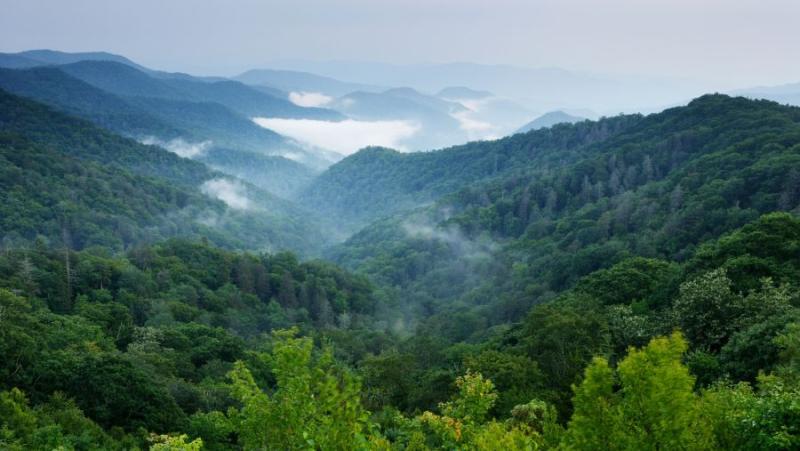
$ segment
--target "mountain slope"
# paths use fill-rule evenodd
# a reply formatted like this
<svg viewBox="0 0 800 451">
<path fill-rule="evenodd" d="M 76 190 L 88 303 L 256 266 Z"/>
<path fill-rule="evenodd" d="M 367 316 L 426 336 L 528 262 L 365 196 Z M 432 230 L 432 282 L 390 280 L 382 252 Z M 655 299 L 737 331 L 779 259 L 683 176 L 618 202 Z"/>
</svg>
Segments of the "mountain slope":
<svg viewBox="0 0 800 451">
<path fill-rule="evenodd" d="M 256 153 L 216 147 L 212 147 L 197 157 L 197 159 L 212 168 L 239 178 L 285 199 L 290 199 L 308 186 L 316 175 L 312 169 L 300 163 L 286 158 L 261 155 Z"/>
<path fill-rule="evenodd" d="M 107 245 L 126 223 L 126 238 L 115 242 L 115 247 L 172 236 L 206 236 L 217 244 L 237 248 L 260 249 L 291 249 L 304 253 L 313 252 L 324 240 L 315 226 L 311 216 L 288 203 L 254 187 L 210 170 L 202 163 L 182 158 L 157 146 L 147 146 L 117 135 L 29 100 L 0 91 L 0 130 L 4 135 L 5 166 L 10 178 L 2 193 L 13 204 L 26 206 L 7 213 L 15 220 L 3 233 L 24 233 L 27 240 L 40 233 L 57 242 L 61 239 L 55 228 L 60 214 L 57 205 L 77 205 L 75 229 L 101 238 L 82 237 L 81 243 L 100 241 Z M 149 215 L 125 208 L 126 201 L 146 209 L 152 203 Z M 103 193 L 103 201 L 92 201 L 95 191 Z M 47 168 L 47 159 L 52 159 L 57 169 Z M 46 209 L 47 220 L 35 217 Z M 51 190 L 44 188 L 48 184 L 61 188 Z M 28 181 L 26 170 L 32 170 Z"/>
<path fill-rule="evenodd" d="M 127 65 L 106 61 L 81 61 L 59 67 L 65 72 L 103 90 L 122 96 L 152 97 L 183 101 L 219 103 L 234 111 L 247 117 L 255 116 L 336 120 L 344 118 L 339 114 L 330 110 L 300 107 L 283 98 L 278 98 L 262 92 L 235 81 L 206 81 L 188 76 L 177 78 L 156 77 Z"/>
<path fill-rule="evenodd" d="M 639 116 L 622 116 L 597 122 L 555 128 L 488 142 L 476 142 L 437 151 L 404 154 L 386 149 L 365 149 L 340 161 L 321 174 L 300 197 L 307 205 L 356 224 L 364 224 L 372 220 L 433 201 L 439 197 L 475 183 L 528 167 L 538 167 L 545 171 L 575 160 L 580 156 L 586 146 L 603 140 L 641 120 Z"/>
<path fill-rule="evenodd" d="M 12 92 L 45 102 L 68 112 L 77 114 L 115 131 L 137 137 L 153 135 L 165 140 L 180 137 L 189 141 L 213 140 L 221 145 L 241 146 L 247 149 L 261 152 L 296 148 L 278 134 L 258 126 L 246 118 L 217 103 L 181 100 L 185 95 L 181 91 L 132 68 L 114 63 L 98 62 L 85 62 L 75 65 L 52 68 L 36 68 L 25 70 L 0 70 L 0 86 Z M 91 85 L 64 72 L 64 68 L 81 75 L 100 86 Z M 113 88 L 118 94 L 111 94 L 103 88 Z M 83 72 L 88 67 L 90 76 Z"/>
<path fill-rule="evenodd" d="M 495 96 L 491 92 L 487 91 L 476 90 L 462 86 L 450 86 L 442 89 L 436 93 L 436 97 L 443 98 L 478 100 Z"/>
<path fill-rule="evenodd" d="M 262 69 L 254 69 L 234 77 L 235 80 L 251 85 L 275 88 L 288 92 L 314 92 L 323 94 L 333 97 L 341 96 L 351 92 L 360 90 L 373 91 L 380 90 L 381 88 L 355 83 L 350 83 L 306 72 L 282 70 Z"/>
<path fill-rule="evenodd" d="M 172 150 L 183 156 L 201 158 L 207 150 L 215 155 L 215 167 L 223 172 L 236 176 L 248 175 L 247 181 L 282 197 L 290 197 L 308 182 L 315 169 L 326 163 L 328 156 L 299 152 L 295 146 L 274 133 L 260 127 L 217 104 L 189 102 L 174 100 L 117 96 L 73 77 L 54 67 L 39 67 L 26 70 L 0 69 L 0 88 L 47 104 L 60 110 L 89 120 L 103 128 Z M 311 166 L 300 168 L 298 163 L 276 155 L 265 155 L 264 152 L 279 153 L 290 152 Z M 232 163 L 246 161 L 251 165 L 246 167 Z M 231 152 L 230 156 L 222 156 L 223 152 Z"/>
<path fill-rule="evenodd" d="M 141 175 L 165 178 L 183 185 L 196 185 L 210 178 L 212 174 L 203 164 L 182 158 L 155 146 L 146 146 L 93 126 L 87 122 L 67 115 L 58 113 L 43 105 L 0 91 L 0 126 L 4 131 L 13 132 L 32 142 L 54 146 L 69 156 L 105 164 L 111 164 Z"/>
<path fill-rule="evenodd" d="M 16 134 L 0 132 L 0 195 L 2 202 L 0 233 L 18 246 L 21 240 L 31 241 L 38 236 L 46 237 L 54 244 L 67 240 L 67 245 L 79 249 L 90 246 L 101 246 L 118 249 L 140 242 L 168 235 L 159 227 L 168 227 L 163 218 L 192 204 L 205 208 L 216 208 L 220 213 L 223 209 L 199 195 L 165 182 L 132 175 L 120 168 L 108 167 L 66 156 L 46 145 L 29 141 Z"/>
<path fill-rule="evenodd" d="M 800 109 L 767 102 L 715 95 L 701 97 L 688 105 L 639 119 L 631 126 L 589 146 L 577 158 L 544 168 L 534 167 L 466 188 L 439 200 L 434 206 L 373 224 L 350 239 L 331 255 L 346 266 L 371 276 L 373 280 L 396 291 L 398 298 L 415 306 L 419 315 L 441 312 L 430 323 L 433 328 L 457 327 L 449 317 L 470 308 L 487 326 L 516 320 L 534 305 L 571 286 L 581 276 L 631 256 L 658 257 L 681 260 L 692 254 L 696 246 L 774 210 L 798 211 L 800 199 Z M 587 122 L 554 129 L 573 130 L 595 123 Z M 531 139 L 547 130 L 516 136 Z"/>
<path fill-rule="evenodd" d="M 123 64 L 140 69 L 146 69 L 123 56 L 105 52 L 64 52 L 46 49 L 32 50 L 20 52 L 13 55 L 37 62 L 42 65 L 60 65 L 74 63 L 81 61 L 105 61 Z"/>
<path fill-rule="evenodd" d="M 18 69 L 25 68 L 29 68 L 41 65 L 41 62 L 15 54 L 4 53 L 0 53 L 0 67 L 5 68 Z"/>
<path fill-rule="evenodd" d="M 117 96 L 97 88 L 73 77 L 54 67 L 38 67 L 25 70 L 0 69 L 0 88 L 14 94 L 30 98 L 49 105 L 68 113 L 84 118 L 115 132 L 132 136 L 159 136 L 165 139 L 172 139 L 181 136 L 187 140 L 198 139 L 189 133 L 161 120 L 144 110 L 136 107 Z"/>
<path fill-rule="evenodd" d="M 302 107 L 294 104 L 283 97 L 277 97 L 275 93 L 268 93 L 235 81 L 227 81 L 207 82 L 192 80 L 178 80 L 172 79 L 165 82 L 188 93 L 192 97 L 202 101 L 220 103 L 247 117 L 268 117 L 298 119 L 310 119 L 335 121 L 344 119 L 343 115 L 330 109 Z"/>
</svg>

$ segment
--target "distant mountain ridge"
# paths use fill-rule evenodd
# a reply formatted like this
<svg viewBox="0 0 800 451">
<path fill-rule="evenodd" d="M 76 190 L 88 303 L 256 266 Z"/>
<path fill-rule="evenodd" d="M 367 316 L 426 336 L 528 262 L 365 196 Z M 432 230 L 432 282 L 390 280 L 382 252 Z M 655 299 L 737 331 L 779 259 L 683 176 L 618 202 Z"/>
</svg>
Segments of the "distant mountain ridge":
<svg viewBox="0 0 800 451">
<path fill-rule="evenodd" d="M 517 133 L 525 133 L 534 130 L 551 127 L 557 124 L 567 123 L 568 124 L 574 123 L 586 120 L 586 118 L 571 115 L 562 111 L 551 111 L 535 119 L 517 130 Z"/>
<path fill-rule="evenodd" d="M 800 106 L 800 83 L 792 83 L 788 84 L 773 86 L 763 86 L 737 90 L 732 92 L 733 95 L 740 95 L 757 99 L 765 99 L 796 106 Z"/>
<path fill-rule="evenodd" d="M 364 61 L 319 61 L 281 60 L 274 63 L 273 67 L 289 70 L 310 72 L 324 76 L 367 84 L 393 86 L 409 86 L 422 92 L 436 92 L 455 84 L 477 90 L 489 91 L 498 96 L 514 99 L 527 108 L 540 111 L 581 108 L 596 110 L 601 114 L 610 115 L 672 105 L 681 100 L 695 97 L 709 90 L 708 86 L 677 80 L 619 78 L 551 67 L 529 67 L 461 62 L 413 64 L 406 65 Z"/>
<path fill-rule="evenodd" d="M 85 61 L 109 61 L 127 65 L 142 70 L 148 70 L 148 69 L 123 56 L 107 52 L 64 52 L 46 49 L 38 49 L 19 52 L 12 54 L 4 53 L 3 56 L 17 56 L 42 65 L 61 65 Z"/>
<path fill-rule="evenodd" d="M 233 78 L 236 80 L 248 84 L 265 86 L 289 92 L 314 92 L 336 97 L 356 91 L 368 91 L 372 92 L 386 89 L 377 86 L 346 82 L 335 79 L 306 72 L 285 70 L 267 69 L 252 69 Z"/>
<path fill-rule="evenodd" d="M 476 100 L 494 96 L 494 94 L 488 91 L 475 90 L 468 87 L 460 86 L 453 87 L 447 87 L 440 90 L 435 96 L 442 98 L 461 99 L 472 99 Z"/>
<path fill-rule="evenodd" d="M 160 97 L 175 100 L 218 103 L 248 117 L 258 116 L 336 120 L 344 119 L 342 115 L 333 111 L 319 108 L 309 108 L 297 106 L 286 99 L 276 97 L 254 89 L 235 81 L 215 81 L 209 82 L 183 78 L 161 79 L 151 77 L 145 73 L 122 64 L 103 61 L 82 61 L 59 67 L 64 71 L 97 87 L 116 94 L 126 96 Z"/>
<path fill-rule="evenodd" d="M 454 142 L 466 142 L 467 134 L 461 127 L 461 123 L 453 114 L 466 110 L 462 105 L 422 94 L 410 88 L 395 88 L 380 92 L 355 91 L 331 101 L 330 106 L 356 120 L 369 121 L 390 121 L 395 120 L 406 121 L 419 129 L 416 133 L 403 141 L 404 147 L 411 150 L 426 150 L 446 146 Z"/>
</svg>

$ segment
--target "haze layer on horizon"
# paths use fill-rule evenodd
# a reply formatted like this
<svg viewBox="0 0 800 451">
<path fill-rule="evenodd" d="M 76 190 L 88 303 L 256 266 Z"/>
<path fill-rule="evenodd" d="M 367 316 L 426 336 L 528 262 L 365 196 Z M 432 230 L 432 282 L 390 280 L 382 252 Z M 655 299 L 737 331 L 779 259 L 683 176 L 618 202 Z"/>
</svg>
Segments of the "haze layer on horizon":
<svg viewBox="0 0 800 451">
<path fill-rule="evenodd" d="M 115 2 L 103 0 L 0 0 L 0 51 L 10 52 L 38 48 L 52 48 L 65 51 L 103 50 L 122 54 L 152 68 L 212 75 L 231 75 L 250 68 L 268 66 L 271 61 L 291 59 L 377 61 L 399 64 L 464 61 L 532 67 L 556 67 L 598 73 L 633 76 L 682 78 L 705 82 L 719 89 L 800 81 L 800 59 L 794 58 L 800 45 L 800 27 L 796 26 L 800 5 L 796 0 L 533 0 L 235 0 L 141 0 L 134 2 Z"/>
</svg>

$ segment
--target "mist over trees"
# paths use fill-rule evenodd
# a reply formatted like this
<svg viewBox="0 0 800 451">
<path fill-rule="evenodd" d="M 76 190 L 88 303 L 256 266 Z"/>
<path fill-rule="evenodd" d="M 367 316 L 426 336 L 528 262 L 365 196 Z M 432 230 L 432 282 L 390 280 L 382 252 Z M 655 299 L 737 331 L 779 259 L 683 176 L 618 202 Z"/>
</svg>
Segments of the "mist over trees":
<svg viewBox="0 0 800 451">
<path fill-rule="evenodd" d="M 0 446 L 13 450 L 464 449 L 468 450 L 597 449 L 797 449 L 800 445 L 800 133 L 800 108 L 714 93 L 652 115 L 635 114 L 556 124 L 500 138 L 414 154 L 371 146 L 332 164 L 330 153 L 301 146 L 246 119 L 252 115 L 343 121 L 343 112 L 292 104 L 282 86 L 260 85 L 293 74 L 254 72 L 237 82 L 161 73 L 109 54 L 33 53 L 0 58 L 17 69 L 0 69 Z M 487 97 L 489 93 L 452 87 L 433 97 L 403 89 L 372 92 L 434 108 L 455 107 L 445 96 Z M 303 81 L 345 90 L 352 86 L 320 77 Z"/>
</svg>

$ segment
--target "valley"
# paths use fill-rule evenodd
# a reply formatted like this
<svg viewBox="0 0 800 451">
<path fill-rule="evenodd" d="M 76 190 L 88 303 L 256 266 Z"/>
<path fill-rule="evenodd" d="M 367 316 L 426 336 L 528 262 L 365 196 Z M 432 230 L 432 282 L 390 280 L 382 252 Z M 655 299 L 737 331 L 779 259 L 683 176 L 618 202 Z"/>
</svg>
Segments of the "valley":
<svg viewBox="0 0 800 451">
<path fill-rule="evenodd" d="M 464 63 L 402 65 L 288 60 L 226 77 L 161 71 L 114 53 L 32 50 L 0 54 L 0 448 L 9 450 L 502 449 L 796 449 L 800 444 L 800 115 L 795 84 L 691 95 L 695 86 L 643 95 L 650 85 L 554 69 Z"/>
</svg>

